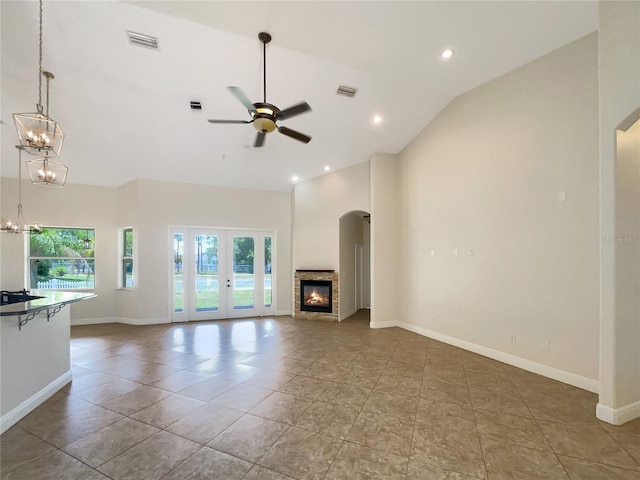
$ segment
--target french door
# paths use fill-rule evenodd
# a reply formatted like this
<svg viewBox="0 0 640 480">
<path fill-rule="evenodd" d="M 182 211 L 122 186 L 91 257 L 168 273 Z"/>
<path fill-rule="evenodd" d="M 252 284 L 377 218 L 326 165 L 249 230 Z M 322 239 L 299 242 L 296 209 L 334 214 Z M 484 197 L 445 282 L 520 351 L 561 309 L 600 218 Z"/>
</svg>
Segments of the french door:
<svg viewBox="0 0 640 480">
<path fill-rule="evenodd" d="M 173 257 L 172 261 L 171 284 L 172 289 L 171 302 L 172 321 L 176 322 L 269 315 L 275 313 L 272 267 L 272 249 L 274 237 L 273 232 L 246 230 L 232 230 L 201 228 L 175 228 L 171 232 L 171 238 Z"/>
</svg>

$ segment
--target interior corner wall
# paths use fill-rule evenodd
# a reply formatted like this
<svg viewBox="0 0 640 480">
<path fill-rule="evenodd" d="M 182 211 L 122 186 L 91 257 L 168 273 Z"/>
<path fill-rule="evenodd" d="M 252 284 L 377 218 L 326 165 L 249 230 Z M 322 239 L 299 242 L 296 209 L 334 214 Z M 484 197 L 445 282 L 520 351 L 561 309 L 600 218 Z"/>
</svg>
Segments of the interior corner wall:
<svg viewBox="0 0 640 480">
<path fill-rule="evenodd" d="M 290 251 L 290 194 L 286 192 L 265 191 L 145 180 L 137 180 L 138 210 L 138 249 L 136 258 L 138 263 L 137 303 L 139 310 L 131 323 L 160 323 L 169 321 L 169 273 L 171 258 L 169 233 L 171 225 L 220 228 L 274 230 L 276 234 L 276 243 L 274 268 L 277 288 L 277 309 L 288 311 L 292 303 Z"/>
<path fill-rule="evenodd" d="M 401 326 L 593 391 L 598 390 L 598 57 L 597 34 L 591 34 L 454 99 L 401 153 L 402 231 L 404 258 L 400 277 L 402 293 L 408 306 L 402 311 Z"/>
<path fill-rule="evenodd" d="M 96 298 L 70 305 L 71 324 L 88 319 L 92 321 L 113 321 L 117 314 L 115 293 L 117 274 L 117 245 L 114 233 L 116 226 L 116 188 L 69 184 L 61 188 L 44 188 L 23 180 L 22 191 L 25 218 L 28 222 L 38 221 L 44 226 L 95 228 Z M 3 235 L 0 253 L 1 261 L 0 284 L 3 289 L 21 289 L 27 287 L 25 276 L 26 243 L 24 235 Z M 1 178 L 1 218 L 14 217 L 18 193 L 18 180 L 11 178 Z"/>
<path fill-rule="evenodd" d="M 403 274 L 401 268 L 401 251 L 402 247 L 401 234 L 402 219 L 400 205 L 401 194 L 400 185 L 400 161 L 399 156 L 390 154 L 374 154 L 371 159 L 371 227 L 370 231 L 371 253 L 371 327 L 378 328 L 397 325 L 400 320 L 399 312 L 403 305 L 411 301 L 407 296 L 408 292 L 402 291 L 401 298 L 398 286 Z"/>
<path fill-rule="evenodd" d="M 619 283 L 625 281 L 627 254 L 633 251 L 634 247 L 617 243 L 633 231 L 633 219 L 623 213 L 629 190 L 618 168 L 626 169 L 627 165 L 617 163 L 616 130 L 625 119 L 640 107 L 640 3 L 623 1 L 599 1 L 599 54 L 600 186 L 600 234 L 602 239 L 600 249 L 600 395 L 597 414 L 599 419 L 618 424 L 640 416 L 640 366 L 637 362 L 640 340 L 636 329 L 639 321 L 634 311 L 633 303 L 637 301 L 626 285 Z"/>
<path fill-rule="evenodd" d="M 293 269 L 327 269 L 339 271 L 339 220 L 345 214 L 352 211 L 370 211 L 369 196 L 369 163 L 368 161 L 314 179 L 296 184 L 294 191 L 294 243 L 293 248 L 294 254 Z"/>
</svg>

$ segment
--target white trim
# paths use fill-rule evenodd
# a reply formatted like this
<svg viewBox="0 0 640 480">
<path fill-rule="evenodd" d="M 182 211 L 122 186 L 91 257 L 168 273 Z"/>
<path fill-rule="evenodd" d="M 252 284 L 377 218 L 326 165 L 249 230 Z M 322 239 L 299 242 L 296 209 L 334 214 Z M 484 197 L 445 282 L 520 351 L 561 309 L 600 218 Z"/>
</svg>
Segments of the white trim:
<svg viewBox="0 0 640 480">
<path fill-rule="evenodd" d="M 599 381 L 595 379 L 591 379 L 546 365 L 529 360 L 510 354 L 472 343 L 412 325 L 404 323 L 398 323 L 397 326 L 421 335 L 461 348 L 537 374 L 595 393 L 599 392 Z"/>
<path fill-rule="evenodd" d="M 171 323 L 170 319 L 165 317 L 161 318 L 147 318 L 143 319 L 135 318 L 125 318 L 121 317 L 116 319 L 116 322 L 131 325 L 151 325 L 164 324 Z"/>
<path fill-rule="evenodd" d="M 640 401 L 619 408 L 611 408 L 598 403 L 596 409 L 596 414 L 597 418 L 613 425 L 621 425 L 627 422 L 640 417 Z"/>
<path fill-rule="evenodd" d="M 120 319 L 116 317 L 98 317 L 96 318 L 85 318 L 71 319 L 70 324 L 71 326 L 86 325 L 100 324 L 115 323 L 120 323 Z"/>
<path fill-rule="evenodd" d="M 72 380 L 72 371 L 69 370 L 42 389 L 5 414 L 0 419 L 0 434 L 2 434 L 31 412 L 36 408 L 47 400 Z"/>
<path fill-rule="evenodd" d="M 382 328 L 388 328 L 398 326 L 398 323 L 394 321 L 375 322 L 371 321 L 370 324 L 370 328 L 375 328 L 373 329 Z"/>
</svg>

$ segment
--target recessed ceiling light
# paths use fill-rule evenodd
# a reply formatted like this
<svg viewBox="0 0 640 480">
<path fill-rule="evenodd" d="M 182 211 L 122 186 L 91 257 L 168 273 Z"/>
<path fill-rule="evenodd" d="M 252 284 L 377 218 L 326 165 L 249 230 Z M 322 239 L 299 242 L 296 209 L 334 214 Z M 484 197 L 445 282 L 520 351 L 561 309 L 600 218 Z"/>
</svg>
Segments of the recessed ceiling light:
<svg viewBox="0 0 640 480">
<path fill-rule="evenodd" d="M 293 182 L 297 182 L 299 179 L 299 177 L 294 175 L 293 177 L 292 175 L 292 180 Z"/>
<path fill-rule="evenodd" d="M 452 49 L 450 48 L 446 48 L 441 54 L 441 58 L 445 60 L 447 60 L 451 58 L 454 54 L 456 52 Z"/>
<path fill-rule="evenodd" d="M 326 165 L 324 168 L 325 173 L 326 172 L 330 171 L 330 166 Z"/>
<path fill-rule="evenodd" d="M 374 115 L 372 118 L 372 120 L 374 124 L 378 124 L 382 123 L 383 119 L 383 117 L 379 115 Z"/>
</svg>

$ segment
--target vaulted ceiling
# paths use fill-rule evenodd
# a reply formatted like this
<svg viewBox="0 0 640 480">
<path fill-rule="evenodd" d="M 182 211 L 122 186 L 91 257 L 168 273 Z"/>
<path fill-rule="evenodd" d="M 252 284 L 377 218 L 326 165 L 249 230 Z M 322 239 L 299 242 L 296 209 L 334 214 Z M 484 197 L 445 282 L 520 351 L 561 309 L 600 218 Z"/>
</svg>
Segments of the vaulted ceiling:
<svg viewBox="0 0 640 480">
<path fill-rule="evenodd" d="M 44 69 L 56 74 L 51 86 L 51 116 L 61 124 L 67 136 L 60 161 L 70 167 L 68 183 L 116 186 L 138 178 L 285 191 L 291 190 L 293 174 L 304 180 L 325 174 L 325 165 L 335 170 L 366 161 L 374 152 L 400 152 L 454 97 L 590 33 L 597 29 L 597 1 L 468 1 L 422 2 L 378 1 L 274 2 L 216 1 L 44 1 Z M 16 142 L 11 113 L 35 111 L 38 89 L 38 2 L 1 1 L 1 174 L 10 177 L 17 177 Z M 314 111 L 279 123 L 314 137 L 307 145 L 275 132 L 268 134 L 264 147 L 252 148 L 255 132 L 251 125 L 211 125 L 207 118 L 247 119 L 247 110 L 224 87 L 239 86 L 253 102 L 262 101 L 262 47 L 256 35 L 265 30 L 274 38 L 267 48 L 267 100 L 283 109 L 305 99 Z M 128 43 L 126 30 L 157 36 L 160 50 L 155 51 Z M 354 99 L 335 94 L 339 84 L 358 88 Z M 456 50 L 449 62 L 439 57 L 446 46 Z M 189 101 L 201 101 L 202 111 L 190 110 Z M 370 120 L 375 113 L 384 118 L 377 126 Z"/>
</svg>

